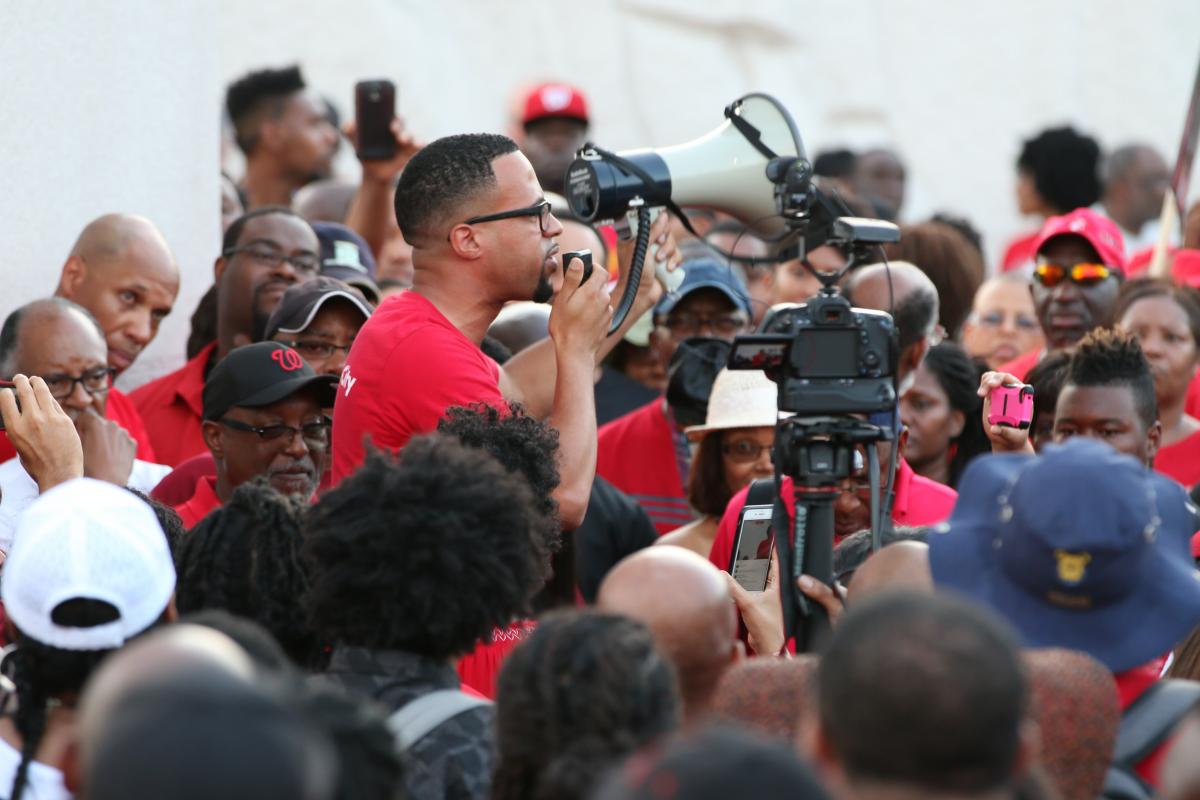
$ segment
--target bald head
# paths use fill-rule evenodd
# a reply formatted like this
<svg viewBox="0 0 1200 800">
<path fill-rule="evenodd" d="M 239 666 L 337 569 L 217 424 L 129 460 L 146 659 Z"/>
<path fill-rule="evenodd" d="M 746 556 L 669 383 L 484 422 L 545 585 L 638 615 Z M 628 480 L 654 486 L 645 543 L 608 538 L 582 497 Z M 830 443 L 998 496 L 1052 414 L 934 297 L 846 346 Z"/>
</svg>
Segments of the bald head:
<svg viewBox="0 0 1200 800">
<path fill-rule="evenodd" d="M 105 334 L 110 365 L 119 372 L 127 368 L 156 335 L 161 322 L 173 308 L 180 286 L 179 269 L 167 243 L 154 224 L 144 217 L 122 214 L 108 214 L 95 220 L 84 228 L 63 267 L 56 295 L 76 302 L 95 316 Z"/>
<path fill-rule="evenodd" d="M 900 354 L 897 379 L 903 383 L 920 364 L 928 347 L 928 337 L 933 331 L 938 318 L 939 310 L 937 290 L 930 278 L 915 265 L 905 261 L 896 261 L 886 264 L 881 263 L 866 266 L 851 273 L 845 284 L 845 295 L 855 306 L 891 313 L 897 329 Z"/>
<path fill-rule="evenodd" d="M 163 628 L 131 643 L 106 660 L 87 683 L 81 701 L 78 733 L 80 766 L 87 769 L 87 761 L 113 711 L 133 689 L 165 676 L 190 673 L 221 676 L 251 685 L 255 680 L 254 666 L 248 655 L 228 637 L 212 629 L 190 624 L 179 624 Z"/>
<path fill-rule="evenodd" d="M 847 589 L 847 604 L 860 603 L 871 596 L 884 591 L 906 591 L 932 594 L 934 587 L 929 565 L 928 547 L 925 543 L 914 541 L 900 541 L 884 547 L 866 559 L 855 572 Z"/>
<path fill-rule="evenodd" d="M 511 352 L 515 354 L 545 338 L 549 335 L 548 323 L 551 310 L 547 304 L 531 302 L 511 303 L 503 308 L 494 322 L 489 326 L 488 335 L 503 343 Z"/>
<path fill-rule="evenodd" d="M 723 574 L 708 561 L 695 553 L 680 547 L 663 546 L 644 549 L 626 558 L 610 571 L 599 588 L 596 605 L 601 610 L 624 615 L 642 622 L 649 627 L 659 648 L 665 653 L 676 668 L 684 704 L 685 720 L 694 721 L 709 708 L 717 685 L 724 672 L 740 653 L 736 640 L 736 611 Z"/>
<path fill-rule="evenodd" d="M 68 362 L 96 362 L 101 367 L 105 363 L 105 344 L 102 332 L 94 318 L 83 308 L 72 302 L 59 298 L 48 298 L 31 302 L 14 310 L 5 320 L 0 331 L 0 369 L 6 377 L 19 374 L 44 376 L 54 374 L 56 369 Z M 67 369 L 65 374 L 78 374 Z"/>
</svg>

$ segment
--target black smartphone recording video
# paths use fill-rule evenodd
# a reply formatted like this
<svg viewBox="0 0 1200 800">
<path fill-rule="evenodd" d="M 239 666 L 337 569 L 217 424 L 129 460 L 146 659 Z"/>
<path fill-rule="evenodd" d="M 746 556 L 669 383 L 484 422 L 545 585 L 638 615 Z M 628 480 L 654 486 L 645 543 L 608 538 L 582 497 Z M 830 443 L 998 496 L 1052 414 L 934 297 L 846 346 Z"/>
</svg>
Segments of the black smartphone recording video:
<svg viewBox="0 0 1200 800">
<path fill-rule="evenodd" d="M 587 281 L 591 274 L 593 266 L 592 259 L 592 252 L 588 249 L 576 251 L 571 251 L 563 253 L 562 258 L 563 269 L 564 275 L 572 259 L 579 258 L 583 263 L 583 274 L 580 283 L 581 285 Z"/>
<path fill-rule="evenodd" d="M 355 87 L 355 99 L 358 157 L 364 160 L 388 160 L 396 154 L 396 141 L 391 129 L 391 123 L 395 115 L 395 85 L 389 80 L 369 80 L 358 82 Z"/>
</svg>

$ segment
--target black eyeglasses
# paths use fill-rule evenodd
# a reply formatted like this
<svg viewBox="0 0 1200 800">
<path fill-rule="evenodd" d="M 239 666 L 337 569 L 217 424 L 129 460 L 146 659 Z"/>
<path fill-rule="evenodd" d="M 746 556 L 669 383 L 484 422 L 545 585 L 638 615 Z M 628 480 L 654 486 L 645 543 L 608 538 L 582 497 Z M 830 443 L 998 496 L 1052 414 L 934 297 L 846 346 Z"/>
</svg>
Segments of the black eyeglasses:
<svg viewBox="0 0 1200 800">
<path fill-rule="evenodd" d="M 755 441 L 745 439 L 726 442 L 722 445 L 722 453 L 736 463 L 746 464 L 757 462 L 764 451 L 770 453 L 774 443 L 762 444 Z"/>
<path fill-rule="evenodd" d="M 297 351 L 305 360 L 329 358 L 336 350 L 348 354 L 353 344 L 339 345 L 319 340 L 297 340 L 279 342 Z"/>
<path fill-rule="evenodd" d="M 56 375 L 42 376 L 52 397 L 58 400 L 67 399 L 73 392 L 76 384 L 80 384 L 89 395 L 101 395 L 107 393 L 111 388 L 115 370 L 107 367 L 100 367 L 86 372 L 78 376 L 73 376 L 60 374 Z"/>
<path fill-rule="evenodd" d="M 551 203 L 547 200 L 543 200 L 532 206 L 491 214 L 473 217 L 465 220 L 464 224 L 475 224 L 527 216 L 537 216 L 541 232 L 545 235 L 551 214 Z"/>
<path fill-rule="evenodd" d="M 281 441 L 286 437 L 286 441 L 290 443 L 295 435 L 299 434 L 308 446 L 323 447 L 328 445 L 331 421 L 327 418 L 297 427 L 279 424 L 260 427 L 247 424 L 233 419 L 223 418 L 218 421 L 223 425 L 235 430 L 254 433 L 264 441 Z"/>
<path fill-rule="evenodd" d="M 314 253 L 302 253 L 290 256 L 278 250 L 265 248 L 259 245 L 248 245 L 228 249 L 221 254 L 227 258 L 238 254 L 245 253 L 254 261 L 266 267 L 277 268 L 285 262 L 289 263 L 299 272 L 316 273 L 320 268 L 320 258 Z"/>
</svg>

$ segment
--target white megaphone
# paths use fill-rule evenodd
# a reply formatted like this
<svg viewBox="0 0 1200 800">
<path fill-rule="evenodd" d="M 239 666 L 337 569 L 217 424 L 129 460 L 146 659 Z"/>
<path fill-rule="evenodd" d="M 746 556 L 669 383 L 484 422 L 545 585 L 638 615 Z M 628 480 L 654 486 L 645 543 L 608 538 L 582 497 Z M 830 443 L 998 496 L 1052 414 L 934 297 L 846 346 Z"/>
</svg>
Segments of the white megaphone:
<svg viewBox="0 0 1200 800">
<path fill-rule="evenodd" d="M 778 199 L 783 167 L 802 161 L 806 180 L 809 174 L 802 141 L 792 117 L 776 99 L 764 94 L 749 94 L 725 108 L 726 121 L 705 136 L 675 146 L 609 153 L 589 145 L 582 150 L 567 172 L 564 194 L 575 216 L 586 221 L 622 220 L 631 209 L 682 206 L 709 208 L 732 214 L 764 239 L 779 239 L 789 231 Z"/>
</svg>

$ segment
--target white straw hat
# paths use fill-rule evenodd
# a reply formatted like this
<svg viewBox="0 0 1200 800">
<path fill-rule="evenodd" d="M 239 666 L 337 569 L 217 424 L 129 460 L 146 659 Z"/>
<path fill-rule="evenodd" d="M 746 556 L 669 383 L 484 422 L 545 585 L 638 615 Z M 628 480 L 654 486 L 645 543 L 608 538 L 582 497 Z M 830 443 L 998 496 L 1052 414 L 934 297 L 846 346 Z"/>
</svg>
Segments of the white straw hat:
<svg viewBox="0 0 1200 800">
<path fill-rule="evenodd" d="M 59 485 L 39 497 L 22 515 L 0 581 L 0 597 L 11 620 L 25 635 L 45 645 L 65 650 L 103 650 L 119 648 L 126 640 L 148 628 L 166 609 L 175 587 L 176 576 L 166 538 L 151 507 L 128 490 L 104 482 L 83 478 Z M 100 600 L 113 606 L 119 616 L 112 621 L 87 628 L 56 623 L 53 612 L 64 602 L 78 599 Z"/>
<path fill-rule="evenodd" d="M 737 370 L 723 369 L 716 377 L 708 403 L 705 425 L 688 427 L 685 432 L 690 441 L 699 441 L 712 431 L 741 428 L 760 427 L 773 427 L 779 418 L 777 407 L 778 386 L 760 370 Z"/>
</svg>

